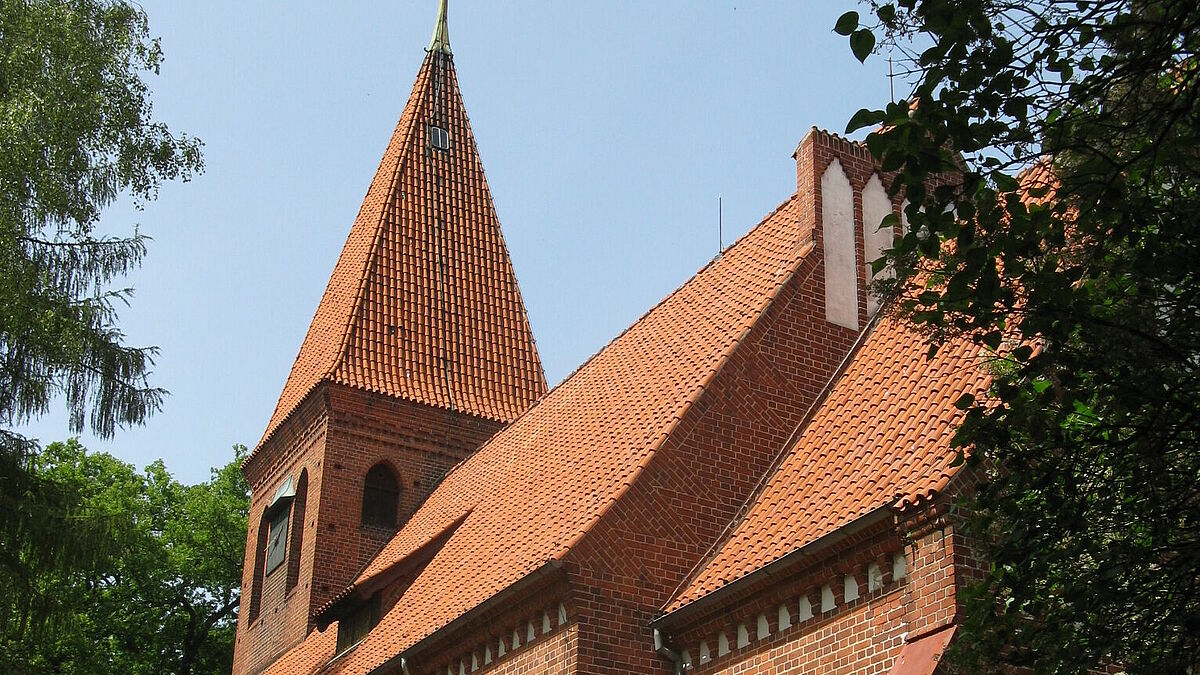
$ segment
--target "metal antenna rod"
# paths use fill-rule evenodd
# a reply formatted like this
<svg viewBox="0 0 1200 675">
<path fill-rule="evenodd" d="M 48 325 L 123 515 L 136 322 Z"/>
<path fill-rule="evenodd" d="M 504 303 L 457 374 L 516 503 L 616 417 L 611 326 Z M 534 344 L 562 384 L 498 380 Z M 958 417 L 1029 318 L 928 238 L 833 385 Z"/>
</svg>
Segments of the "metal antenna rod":
<svg viewBox="0 0 1200 675">
<path fill-rule="evenodd" d="M 893 63 L 893 59 L 891 55 L 889 55 L 889 76 L 890 96 L 891 102 L 895 103 L 894 82 Z"/>
<path fill-rule="evenodd" d="M 723 252 L 723 210 L 722 195 L 718 193 L 718 229 L 719 241 L 718 256 Z"/>
</svg>

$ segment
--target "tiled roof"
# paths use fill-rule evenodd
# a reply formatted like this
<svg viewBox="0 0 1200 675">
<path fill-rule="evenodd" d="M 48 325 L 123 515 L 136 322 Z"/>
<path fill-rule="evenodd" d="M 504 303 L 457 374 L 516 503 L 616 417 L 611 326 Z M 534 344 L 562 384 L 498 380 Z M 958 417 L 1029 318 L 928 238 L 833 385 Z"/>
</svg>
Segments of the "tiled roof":
<svg viewBox="0 0 1200 675">
<path fill-rule="evenodd" d="M 499 421 L 512 421 L 547 390 L 526 313 L 458 87 L 451 56 L 430 51 L 422 65 L 410 97 L 360 209 L 260 444 L 264 443 L 313 388 L 326 380 Z M 448 132 L 449 150 L 431 148 L 431 124 Z"/>
<path fill-rule="evenodd" d="M 447 475 L 418 511 L 359 577 L 362 584 L 399 562 L 465 512 L 472 512 L 415 579 L 394 608 L 355 650 L 336 662 L 333 672 L 364 673 L 444 626 L 549 561 L 562 558 L 624 492 L 751 329 L 812 247 L 798 245 L 812 234 L 799 231 L 798 200 L 794 197 L 603 349 L 533 407 Z M 332 642 L 312 636 L 297 650 L 331 656 Z"/>
<path fill-rule="evenodd" d="M 263 675 L 309 675 L 316 672 L 326 665 L 333 656 L 336 648 L 337 634 L 337 625 L 336 623 L 323 632 L 312 629 L 303 642 L 287 651 L 263 671 Z"/>
<path fill-rule="evenodd" d="M 883 317 L 861 344 L 828 395 L 734 531 L 665 608 L 668 612 L 701 598 L 886 504 L 920 501 L 943 489 L 956 470 L 950 465 L 955 455 L 949 444 L 962 413 L 953 405 L 964 392 L 979 394 L 988 382 L 976 346 L 962 340 L 943 346 L 932 360 L 926 358 L 927 344 L 924 338 L 895 317 Z"/>
</svg>

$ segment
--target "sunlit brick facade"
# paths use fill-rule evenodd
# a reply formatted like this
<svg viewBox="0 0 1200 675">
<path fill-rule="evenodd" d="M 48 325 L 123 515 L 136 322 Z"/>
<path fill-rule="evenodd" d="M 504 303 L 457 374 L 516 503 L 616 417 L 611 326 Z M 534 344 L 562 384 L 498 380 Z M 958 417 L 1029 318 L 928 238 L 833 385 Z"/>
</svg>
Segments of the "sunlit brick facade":
<svg viewBox="0 0 1200 675">
<path fill-rule="evenodd" d="M 253 492 L 234 671 L 284 673 L 931 673 L 954 630 L 962 578 L 977 565 L 945 509 L 958 486 L 949 446 L 959 394 L 987 385 L 972 345 L 951 345 L 927 360 L 922 339 L 885 314 L 869 293 L 870 265 L 903 226 L 879 232 L 878 221 L 902 208 L 885 190 L 889 182 L 860 145 L 814 128 L 795 149 L 797 188 L 775 211 L 548 393 L 454 74 L 443 5 L 434 39 L 268 428 L 245 467 Z M 284 547 L 286 564 L 266 570 L 272 547 Z M 272 541 L 285 514 L 291 520 L 286 540 Z"/>
</svg>

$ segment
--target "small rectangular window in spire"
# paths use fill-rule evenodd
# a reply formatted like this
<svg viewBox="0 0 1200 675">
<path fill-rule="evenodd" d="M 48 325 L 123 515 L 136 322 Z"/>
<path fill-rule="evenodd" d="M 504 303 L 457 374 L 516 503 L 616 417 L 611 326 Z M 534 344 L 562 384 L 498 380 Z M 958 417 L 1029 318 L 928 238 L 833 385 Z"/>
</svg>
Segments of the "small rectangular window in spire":
<svg viewBox="0 0 1200 675">
<path fill-rule="evenodd" d="M 450 137 L 447 130 L 435 125 L 429 125 L 429 138 L 430 146 L 434 149 L 444 151 L 448 151 L 450 147 Z"/>
</svg>

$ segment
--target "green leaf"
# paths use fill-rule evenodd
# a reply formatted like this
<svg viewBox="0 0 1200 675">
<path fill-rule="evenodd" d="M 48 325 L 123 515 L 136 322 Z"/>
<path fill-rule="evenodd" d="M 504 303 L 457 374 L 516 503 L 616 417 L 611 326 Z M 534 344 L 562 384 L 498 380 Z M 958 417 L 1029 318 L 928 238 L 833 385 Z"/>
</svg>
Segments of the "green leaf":
<svg viewBox="0 0 1200 675">
<path fill-rule="evenodd" d="M 853 115 L 848 124 L 845 133 L 849 134 L 861 128 L 878 124 L 885 118 L 885 113 L 880 110 L 870 110 L 863 107 Z"/>
<path fill-rule="evenodd" d="M 1004 173 L 996 172 L 994 177 L 998 190 L 1002 192 L 1016 192 L 1019 186 L 1017 180 L 1013 177 Z"/>
<path fill-rule="evenodd" d="M 859 21 L 859 14 L 855 11 L 848 11 L 839 17 L 835 25 L 834 30 L 837 34 L 848 36 L 858 27 Z"/>
<path fill-rule="evenodd" d="M 965 410 L 969 408 L 974 404 L 976 399 L 972 393 L 963 393 L 956 401 L 954 405 L 960 410 Z"/>
<path fill-rule="evenodd" d="M 864 62 L 873 49 L 876 43 L 876 39 L 873 33 L 867 29 L 860 29 L 853 32 L 850 36 L 850 43 L 852 51 L 855 56 L 860 62 Z"/>
</svg>

